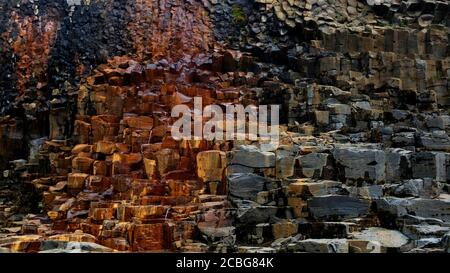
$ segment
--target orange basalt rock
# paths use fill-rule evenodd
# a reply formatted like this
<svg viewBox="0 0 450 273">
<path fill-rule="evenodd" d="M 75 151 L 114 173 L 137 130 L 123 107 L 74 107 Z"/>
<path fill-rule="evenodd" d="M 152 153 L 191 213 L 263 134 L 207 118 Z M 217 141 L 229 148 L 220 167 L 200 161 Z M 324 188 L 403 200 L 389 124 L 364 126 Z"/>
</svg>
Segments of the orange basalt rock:
<svg viewBox="0 0 450 273">
<path fill-rule="evenodd" d="M 93 142 L 96 142 L 102 140 L 106 140 L 110 141 L 114 140 L 114 139 L 117 134 L 119 127 L 119 121 L 117 117 L 112 115 L 103 115 L 99 116 L 96 116 L 92 117 L 92 128 Z"/>
<path fill-rule="evenodd" d="M 17 65 L 18 78 L 17 85 L 20 95 L 24 95 L 25 91 L 30 87 L 34 87 L 29 80 L 32 76 L 38 79 L 40 83 L 35 86 L 40 88 L 48 82 L 48 77 L 47 73 L 48 61 L 52 46 L 55 41 L 59 23 L 51 18 L 43 17 L 39 18 L 42 24 L 34 24 L 33 22 L 38 19 L 38 16 L 26 16 L 22 17 L 19 13 L 13 11 L 10 16 L 12 21 L 15 23 L 19 33 L 14 41 L 13 39 L 12 48 L 18 60 Z"/>
<path fill-rule="evenodd" d="M 204 53 L 211 48 L 213 41 L 212 29 L 204 7 L 198 4 L 175 0 L 162 2 L 156 6 L 154 1 L 140 1 L 136 3 L 136 12 L 128 26 L 135 49 L 135 56 L 115 56 L 94 68 L 79 87 L 73 131 L 73 142 L 63 140 L 46 142 L 52 172 L 60 175 L 57 181 L 40 179 L 35 185 L 44 192 L 44 206 L 51 223 L 51 232 L 71 231 L 76 233 L 58 235 L 52 239 L 95 242 L 120 251 L 152 251 L 180 249 L 197 237 L 197 219 L 202 219 L 202 203 L 199 197 L 205 190 L 215 192 L 213 182 L 222 181 L 226 161 L 224 153 L 218 150 L 211 150 L 214 144 L 201 140 L 177 141 L 171 135 L 171 125 L 175 121 L 171 116 L 171 108 L 179 103 L 192 107 L 195 95 L 202 97 L 204 106 L 215 103 L 217 98 L 214 86 L 195 83 L 195 74 L 185 72 L 195 66 L 192 59 L 201 54 L 203 59 L 207 59 Z M 58 139 L 62 137 L 60 122 L 55 111 L 52 133 Z M 167 25 L 163 32 L 157 28 L 142 28 L 142 21 L 155 25 Z M 172 63 L 180 61 L 180 67 L 175 69 L 165 62 Z M 149 39 L 142 40 L 142 35 L 150 31 Z M 151 21 L 146 13 L 150 10 L 154 13 Z M 199 71 L 206 79 L 210 73 Z M 37 232 L 30 225 L 29 233 Z"/>
<path fill-rule="evenodd" d="M 206 11 L 203 6 L 196 4 L 179 0 L 171 1 L 166 0 L 157 3 L 151 0 L 137 1 L 135 8 L 136 10 L 128 27 L 129 31 L 132 35 L 137 57 L 141 60 L 159 60 L 165 58 L 172 62 L 182 59 L 185 56 L 194 56 L 202 52 L 207 52 L 212 46 L 213 39 L 212 26 Z M 153 16 L 148 16 L 150 11 Z M 145 27 L 149 25 L 154 27 Z"/>
<path fill-rule="evenodd" d="M 226 164 L 226 153 L 219 151 L 214 151 L 204 151 L 197 154 L 197 170 L 198 176 L 203 182 L 218 181 L 222 181 Z"/>
<path fill-rule="evenodd" d="M 80 191 L 84 188 L 86 180 L 89 175 L 84 173 L 70 173 L 68 176 L 68 182 L 67 184 L 68 190 L 75 193 Z"/>
<path fill-rule="evenodd" d="M 166 245 L 170 245 L 170 240 L 168 243 L 164 235 L 166 227 L 166 225 L 162 223 L 157 223 L 153 224 L 135 224 L 131 237 L 132 237 L 132 250 L 137 252 L 142 251 L 146 251 L 159 250 L 167 248 Z"/>
<path fill-rule="evenodd" d="M 92 163 L 93 165 L 94 160 L 88 157 L 84 157 L 78 156 L 72 159 L 72 170 L 73 172 L 86 173 L 90 173 L 92 168 Z"/>
<path fill-rule="evenodd" d="M 108 141 L 101 141 L 97 142 L 93 149 L 93 152 L 100 153 L 107 155 L 109 155 L 113 154 L 116 148 L 116 144 L 114 142 Z"/>
<path fill-rule="evenodd" d="M 129 116 L 131 117 L 127 117 L 123 120 L 124 122 L 129 128 L 141 130 L 151 130 L 153 127 L 153 119 L 152 117 L 144 116 L 137 116 L 139 117 Z"/>
</svg>

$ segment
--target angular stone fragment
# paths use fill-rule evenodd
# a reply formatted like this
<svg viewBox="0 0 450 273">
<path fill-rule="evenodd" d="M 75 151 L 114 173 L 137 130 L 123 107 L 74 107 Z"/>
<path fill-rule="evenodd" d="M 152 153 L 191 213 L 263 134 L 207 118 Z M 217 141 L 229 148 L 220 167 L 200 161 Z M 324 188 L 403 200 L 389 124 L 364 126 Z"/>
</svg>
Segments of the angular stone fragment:
<svg viewBox="0 0 450 273">
<path fill-rule="evenodd" d="M 68 190 L 73 192 L 76 193 L 82 190 L 83 190 L 85 183 L 86 180 L 89 175 L 88 174 L 78 173 L 70 173 L 68 176 L 68 180 L 67 184 Z"/>
<path fill-rule="evenodd" d="M 406 208 L 409 213 L 417 216 L 429 218 L 435 218 L 440 219 L 446 222 L 450 222 L 450 198 L 442 199 L 427 199 L 417 198 L 409 200 L 406 204 Z"/>
<path fill-rule="evenodd" d="M 276 152 L 276 174 L 278 178 L 285 178 L 290 177 L 294 175 L 294 171 L 295 157 L 296 151 L 291 148 L 293 147 L 282 147 L 278 147 L 278 148 Z"/>
<path fill-rule="evenodd" d="M 354 187 L 345 187 L 347 188 L 345 189 L 349 191 L 349 195 L 353 197 L 369 199 L 374 199 L 381 198 L 383 195 L 383 190 L 382 186 L 378 185 L 370 185 L 372 186 Z"/>
<path fill-rule="evenodd" d="M 159 175 L 162 175 L 170 171 L 175 170 L 178 164 L 180 157 L 179 152 L 172 149 L 163 149 L 157 152 L 156 151 L 156 155 L 157 167 Z"/>
<path fill-rule="evenodd" d="M 229 192 L 232 197 L 247 200 L 256 201 L 257 195 L 259 192 L 264 191 L 271 188 L 271 181 L 266 178 L 253 174 L 233 174 L 228 177 L 229 181 Z"/>
<path fill-rule="evenodd" d="M 147 130 L 151 130 L 153 127 L 153 118 L 146 116 L 141 116 L 137 117 L 131 116 L 129 117 L 127 117 L 123 120 L 125 124 L 129 127 L 134 129 Z"/>
<path fill-rule="evenodd" d="M 219 227 L 211 226 L 204 223 L 206 222 L 201 222 L 198 226 L 201 233 L 209 239 L 209 241 L 214 242 L 220 241 L 221 243 L 235 244 L 236 239 L 234 234 L 235 232 L 235 227 L 230 226 L 224 227 Z"/>
<path fill-rule="evenodd" d="M 73 172 L 88 173 L 92 172 L 91 171 L 92 165 L 94 161 L 93 159 L 86 157 L 80 157 L 76 156 L 72 161 L 72 168 Z"/>
<path fill-rule="evenodd" d="M 402 181 L 400 184 L 397 184 L 387 187 L 388 192 L 390 192 L 392 196 L 405 197 L 414 197 L 433 198 L 438 197 L 440 193 L 441 189 L 440 183 L 430 178 L 425 178 L 423 179 L 414 179 Z"/>
<path fill-rule="evenodd" d="M 80 153 L 84 152 L 85 153 L 89 153 L 91 150 L 92 146 L 87 144 L 79 144 L 75 146 L 72 150 L 72 154 L 77 155 Z"/>
<path fill-rule="evenodd" d="M 145 171 L 148 179 L 153 179 L 157 173 L 157 164 L 155 160 L 152 160 L 150 159 L 145 158 L 143 159 Z"/>
<path fill-rule="evenodd" d="M 352 253 L 384 253 L 384 251 L 381 245 L 378 241 L 373 241 L 359 240 L 355 239 L 357 240 L 348 240 L 349 246 L 349 252 Z"/>
<path fill-rule="evenodd" d="M 164 237 L 164 224 L 159 223 L 155 224 L 139 224 L 135 225 L 133 232 L 132 251 L 147 251 L 165 249 L 165 243 L 171 243 L 169 242 L 165 242 Z"/>
<path fill-rule="evenodd" d="M 400 180 L 405 179 L 411 178 L 411 158 L 412 152 L 407 150 L 396 148 L 398 149 L 388 149 L 386 152 L 386 181 L 392 182 L 396 182 Z"/>
<path fill-rule="evenodd" d="M 379 242 L 382 247 L 386 248 L 399 249 L 403 247 L 406 247 L 410 240 L 407 236 L 396 230 L 392 230 L 381 228 L 376 227 L 372 227 L 359 232 L 352 233 L 352 237 L 359 240 L 363 240 Z"/>
<path fill-rule="evenodd" d="M 38 253 L 110 253 L 114 251 L 114 250 L 104 246 L 95 243 L 89 242 L 59 242 L 55 243 L 55 241 L 44 241 L 41 248 L 42 250 Z"/>
<path fill-rule="evenodd" d="M 290 221 L 282 221 L 274 224 L 272 226 L 273 237 L 276 239 L 283 238 L 285 238 L 296 234 L 298 230 L 298 225 Z"/>
<path fill-rule="evenodd" d="M 377 182 L 385 181 L 386 176 L 385 167 L 386 159 L 384 151 L 355 147 L 340 147 L 342 148 L 337 148 L 332 152 L 338 166 L 338 170 L 342 172 L 342 176 L 348 181 L 363 180 L 369 180 Z"/>
<path fill-rule="evenodd" d="M 442 240 L 442 244 L 446 253 L 450 253 L 450 232 L 448 233 L 447 234 L 443 236 Z"/>
<path fill-rule="evenodd" d="M 298 157 L 298 158 L 300 165 L 302 174 L 306 177 L 313 178 L 321 178 L 323 173 L 323 169 L 326 165 L 327 164 L 328 154 L 322 153 L 311 153 L 306 155 Z"/>
<path fill-rule="evenodd" d="M 418 140 L 418 144 L 423 147 L 427 150 L 434 151 L 441 151 L 450 152 L 450 138 L 446 132 L 446 131 L 441 130 L 437 131 L 437 130 L 430 133 L 423 133 L 419 135 Z"/>
<path fill-rule="evenodd" d="M 404 234 L 408 236 L 410 238 L 416 240 L 418 240 L 426 238 L 440 238 L 450 231 L 450 227 L 446 227 L 437 225 L 405 225 L 402 230 Z"/>
<path fill-rule="evenodd" d="M 349 245 L 346 239 L 306 239 L 308 240 L 299 241 L 293 244 L 289 245 L 290 250 L 301 252 L 316 253 L 349 253 Z"/>
<path fill-rule="evenodd" d="M 412 164 L 413 178 L 432 178 L 438 181 L 446 181 L 446 174 L 445 157 L 445 153 L 427 152 L 421 152 L 413 155 L 412 160 Z"/>
<path fill-rule="evenodd" d="M 114 153 L 115 149 L 116 148 L 115 143 L 108 141 L 98 141 L 94 147 L 94 152 L 110 155 Z"/>
<path fill-rule="evenodd" d="M 224 171 L 226 166 L 226 155 L 224 152 L 216 151 L 206 151 L 198 154 L 197 157 L 197 175 L 203 182 L 207 182 L 222 181 L 224 175 L 225 175 Z"/>
<path fill-rule="evenodd" d="M 358 226 L 356 224 L 349 222 L 307 222 L 303 223 L 299 223 L 298 232 L 311 238 L 347 238 L 351 232 L 358 230 Z"/>
<path fill-rule="evenodd" d="M 128 154 L 114 153 L 112 159 L 113 174 L 126 174 L 130 172 L 132 166 L 139 164 L 142 160 L 142 155 L 139 153 L 132 153 Z"/>
<path fill-rule="evenodd" d="M 288 185 L 287 192 L 289 196 L 296 197 L 302 197 L 317 196 L 321 196 L 333 194 L 338 194 L 343 191 L 341 182 L 334 181 L 324 180 L 313 182 L 307 179 L 301 179 L 297 180 L 293 180 L 293 182 Z"/>
<path fill-rule="evenodd" d="M 299 218 L 308 216 L 307 209 L 307 202 L 301 198 L 297 197 L 288 197 L 288 198 L 287 202 L 288 206 L 292 207 L 293 213 L 294 218 Z"/>
<path fill-rule="evenodd" d="M 255 146 L 250 145 L 246 146 L 242 145 L 235 150 L 231 153 L 229 161 L 232 165 L 230 168 L 230 172 L 234 173 L 245 172 L 253 172 L 254 169 L 261 168 L 268 168 L 275 167 L 276 158 L 275 153 L 269 152 L 263 152 Z"/>
<path fill-rule="evenodd" d="M 248 225 L 271 222 L 269 221 L 273 218 L 274 218 L 278 209 L 276 206 L 243 206 L 238 209 L 237 216 L 237 220 L 244 225 Z"/>
<path fill-rule="evenodd" d="M 308 200 L 308 208 L 310 212 L 312 217 L 316 219 L 321 219 L 336 220 L 347 219 L 359 217 L 365 215 L 369 212 L 369 202 L 367 201 L 352 197 L 336 195 L 327 195 L 325 196 L 313 197 Z"/>
<path fill-rule="evenodd" d="M 102 115 L 100 116 L 96 116 L 92 117 L 92 127 L 93 141 L 96 142 L 102 140 L 106 140 L 110 139 L 117 134 L 119 127 L 117 117 L 110 115 Z"/>
</svg>

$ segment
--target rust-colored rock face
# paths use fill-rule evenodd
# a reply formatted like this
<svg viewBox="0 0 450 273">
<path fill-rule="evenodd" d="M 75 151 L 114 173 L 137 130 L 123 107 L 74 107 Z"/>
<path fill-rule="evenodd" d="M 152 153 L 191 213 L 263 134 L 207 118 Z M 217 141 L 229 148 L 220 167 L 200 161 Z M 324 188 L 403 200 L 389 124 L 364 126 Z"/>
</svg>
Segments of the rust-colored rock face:
<svg viewBox="0 0 450 273">
<path fill-rule="evenodd" d="M 300 1 L 268 0 L 245 1 L 179 0 L 77 0 L 27 1 L 16 0 L 0 2 L 0 252 L 157 252 L 170 251 L 193 252 L 449 252 L 450 156 L 449 78 L 450 74 L 449 19 L 449 4 L 441 1 L 315 0 Z M 175 106 L 187 106 L 198 125 L 206 126 L 210 120 L 193 109 L 200 97 L 203 107 L 212 106 L 224 110 L 233 105 L 251 106 L 274 105 L 279 107 L 279 144 L 269 144 L 260 131 L 244 139 L 195 138 L 180 140 L 171 132 L 179 118 L 171 115 Z M 249 115 L 244 126 L 248 129 L 256 123 Z M 230 132 L 227 122 L 213 128 Z"/>
<path fill-rule="evenodd" d="M 217 93 L 228 92 L 212 80 L 210 85 L 201 84 L 185 78 L 182 71 L 173 71 L 162 62 L 144 66 L 129 57 L 115 57 L 106 64 L 99 66 L 80 88 L 77 107 L 78 111 L 74 131 L 74 139 L 77 144 L 70 152 L 65 145 L 58 148 L 65 155 L 50 161 L 54 175 L 65 175 L 67 170 L 55 168 L 69 161 L 71 172 L 67 177 L 67 189 L 52 186 L 43 194 L 49 198 L 45 205 L 49 217 L 53 216 L 52 232 L 72 232 L 79 230 L 95 236 L 101 244 L 117 250 L 137 251 L 174 250 L 189 246 L 195 240 L 196 227 L 199 223 L 207 229 L 231 228 L 224 212 L 228 206 L 225 195 L 226 153 L 227 147 L 210 141 L 175 141 L 171 135 L 171 126 L 174 120 L 171 116 L 171 107 L 183 103 L 191 105 L 194 97 L 202 97 L 208 104 L 216 104 L 237 102 L 237 95 L 219 99 Z M 39 188 L 44 188 L 41 178 L 34 181 Z M 187 67 L 197 67 L 196 63 L 183 61 Z M 85 109 L 93 109 L 96 115 L 89 115 Z M 87 215 L 84 219 L 70 215 Z M 203 71 L 205 77 L 212 72 Z"/>
<path fill-rule="evenodd" d="M 131 21 L 128 25 L 128 30 L 132 38 L 134 50 L 138 60 L 145 60 L 158 61 L 162 59 L 166 59 L 170 62 L 175 62 L 185 58 L 191 58 L 196 56 L 201 53 L 203 54 L 208 53 L 213 46 L 214 37 L 213 34 L 213 26 L 208 15 L 208 11 L 201 5 L 195 1 L 169 0 L 158 1 L 148 0 L 136 0 L 134 3 L 134 10 Z"/>
<path fill-rule="evenodd" d="M 47 16 L 43 17 L 33 16 L 21 16 L 15 12 L 10 13 L 11 21 L 11 25 L 17 30 L 17 37 L 4 37 L 12 40 L 12 51 L 16 58 L 17 74 L 17 88 L 19 96 L 23 96 L 26 90 L 37 88 L 38 92 L 42 92 L 43 87 L 47 85 L 48 81 L 48 76 L 47 72 L 49 55 L 55 41 L 59 22 L 54 19 Z M 34 82 L 29 81 L 33 78 Z M 38 25 L 35 21 L 39 21 Z"/>
</svg>

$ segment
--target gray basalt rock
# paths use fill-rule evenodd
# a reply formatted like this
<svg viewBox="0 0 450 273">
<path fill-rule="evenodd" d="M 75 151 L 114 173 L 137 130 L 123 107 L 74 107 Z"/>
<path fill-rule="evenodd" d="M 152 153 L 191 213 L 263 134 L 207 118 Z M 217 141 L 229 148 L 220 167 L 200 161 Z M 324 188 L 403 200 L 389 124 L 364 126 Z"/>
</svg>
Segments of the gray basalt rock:
<svg viewBox="0 0 450 273">
<path fill-rule="evenodd" d="M 338 220 L 354 218 L 366 215 L 369 211 L 369 201 L 359 199 L 354 197 L 335 195 L 329 195 L 325 196 L 314 197 L 308 200 L 308 208 L 313 218 L 322 220 L 326 219 L 331 220 Z"/>
<path fill-rule="evenodd" d="M 426 199 L 418 198 L 416 199 L 412 199 L 408 201 L 406 208 L 408 213 L 422 217 L 431 218 L 437 218 L 442 220 L 445 222 L 450 222 L 450 198 L 440 199 Z"/>
<path fill-rule="evenodd" d="M 256 201 L 258 193 L 264 191 L 271 188 L 271 184 L 272 182 L 268 179 L 264 177 L 253 174 L 237 173 L 239 174 L 234 174 L 229 176 L 229 191 L 232 198 L 235 198 L 247 200 Z"/>
<path fill-rule="evenodd" d="M 349 245 L 347 239 L 308 239 L 289 244 L 288 249 L 291 251 L 299 252 L 316 253 L 349 253 Z"/>
<path fill-rule="evenodd" d="M 438 181 L 446 181 L 446 160 L 445 153 L 435 152 L 420 152 L 412 155 L 412 164 L 413 178 L 432 178 Z"/>
<path fill-rule="evenodd" d="M 381 228 L 376 227 L 372 227 L 364 230 L 360 232 L 356 232 L 350 235 L 355 239 L 371 241 L 375 241 L 380 243 L 382 247 L 389 249 L 394 249 L 399 250 L 407 247 L 410 242 L 410 240 L 407 236 L 400 232 L 396 230 L 392 230 Z"/>
<path fill-rule="evenodd" d="M 442 187 L 440 183 L 436 181 L 431 178 L 426 178 L 422 179 L 414 179 L 401 181 L 399 184 L 386 185 L 386 193 L 394 196 L 403 197 L 412 197 L 433 198 L 438 197 L 441 191 Z"/>
<path fill-rule="evenodd" d="M 396 182 L 403 179 L 411 178 L 411 155 L 414 154 L 410 151 L 398 148 L 393 149 L 386 149 L 386 181 L 391 182 Z"/>
<path fill-rule="evenodd" d="M 345 180 L 346 181 L 355 181 L 360 180 L 376 182 L 383 182 L 386 178 L 386 156 L 384 152 L 385 151 L 369 149 L 358 147 L 353 147 L 338 147 L 334 149 L 333 154 L 338 169 Z"/>
<path fill-rule="evenodd" d="M 249 225 L 254 225 L 262 223 L 268 223 L 275 222 L 277 218 L 276 215 L 279 207 L 273 206 L 264 206 L 248 201 L 242 201 L 237 203 L 237 211 L 236 220 L 244 226 Z"/>
<path fill-rule="evenodd" d="M 299 163 L 301 167 L 302 173 L 305 177 L 316 178 L 321 178 L 323 174 L 323 169 L 327 164 L 327 162 L 329 154 L 323 153 L 311 153 L 306 155 L 300 156 L 298 158 Z"/>
<path fill-rule="evenodd" d="M 256 169 L 267 168 L 275 168 L 276 164 L 276 157 L 275 153 L 271 152 L 265 152 L 261 151 L 258 147 L 251 145 L 242 145 L 237 147 L 237 149 L 229 153 L 231 167 L 230 165 L 229 171 L 232 173 L 239 173 L 252 172 Z"/>
</svg>

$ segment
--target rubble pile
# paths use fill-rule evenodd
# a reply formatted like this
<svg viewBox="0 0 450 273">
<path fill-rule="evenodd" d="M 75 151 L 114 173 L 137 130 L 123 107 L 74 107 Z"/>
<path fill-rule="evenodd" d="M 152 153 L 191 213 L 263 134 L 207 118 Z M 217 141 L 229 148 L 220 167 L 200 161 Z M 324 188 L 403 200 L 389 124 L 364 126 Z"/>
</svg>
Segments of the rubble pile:
<svg viewBox="0 0 450 273">
<path fill-rule="evenodd" d="M 0 114 L 0 252 L 137 252 L 160 251 L 204 252 L 318 252 L 323 253 L 448 252 L 450 248 L 450 139 L 449 92 L 450 60 L 448 3 L 441 1 L 274 1 L 270 0 L 244 1 L 57 1 L 48 5 L 26 1 L 0 4 L 1 55 L 0 92 L 2 96 Z M 218 105 L 223 109 L 232 104 L 280 106 L 280 145 L 269 145 L 263 140 L 175 140 L 171 131 L 176 118 L 171 116 L 172 107 L 182 104 L 194 108 L 194 97 L 202 97 L 203 106 Z"/>
</svg>

